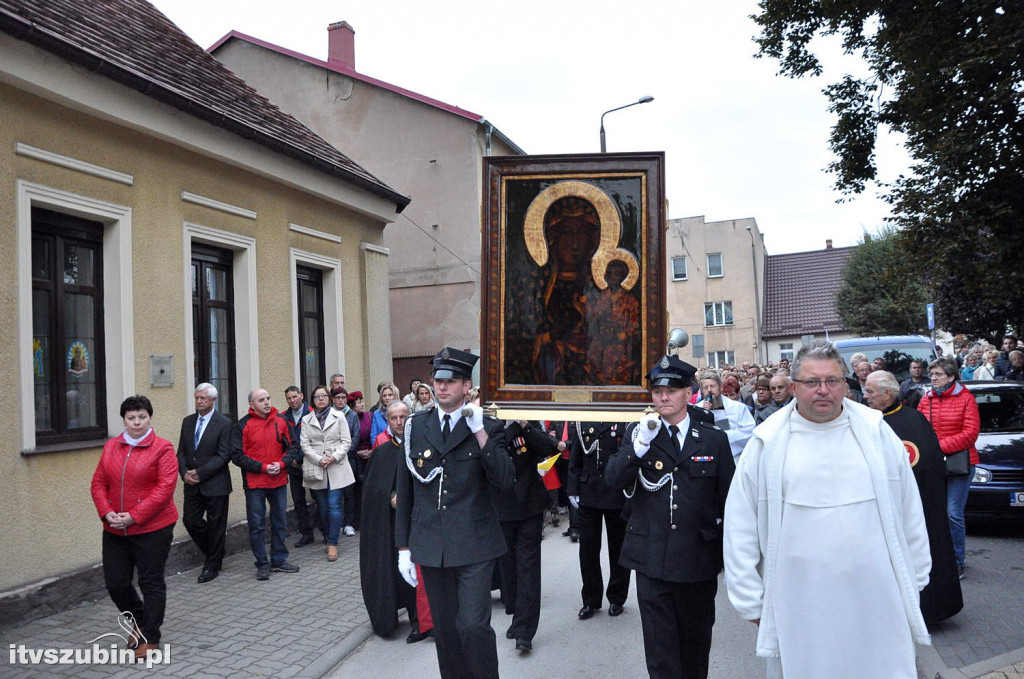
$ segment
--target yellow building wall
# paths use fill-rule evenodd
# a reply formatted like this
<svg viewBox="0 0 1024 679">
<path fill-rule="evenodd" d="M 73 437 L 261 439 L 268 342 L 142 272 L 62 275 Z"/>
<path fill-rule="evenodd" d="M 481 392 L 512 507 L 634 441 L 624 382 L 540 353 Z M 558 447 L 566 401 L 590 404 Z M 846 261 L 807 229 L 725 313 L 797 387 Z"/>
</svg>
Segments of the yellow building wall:
<svg viewBox="0 0 1024 679">
<path fill-rule="evenodd" d="M 187 384 L 185 313 L 183 227 L 184 221 L 256 238 L 256 288 L 258 319 L 259 386 L 269 389 L 276 407 L 285 408 L 283 389 L 297 380 L 293 343 L 289 248 L 295 248 L 341 260 L 345 367 L 348 384 L 356 388 L 371 384 L 367 361 L 380 365 L 390 361 L 390 355 L 375 356 L 367 341 L 365 302 L 364 256 L 359 243 L 382 244 L 384 224 L 335 204 L 171 144 L 50 102 L 0 83 L 0 226 L 4 247 L 0 247 L 0 362 L 5 379 L 0 384 L 0 411 L 8 413 L 8 434 L 0 438 L 0 543 L 0 592 L 100 562 L 101 525 L 90 496 L 90 480 L 100 454 L 100 448 L 23 455 L 21 449 L 17 311 L 19 293 L 17 276 L 15 180 L 23 180 L 132 208 L 132 271 L 134 322 L 135 390 L 153 400 L 155 432 L 176 445 L 181 419 L 191 411 L 191 385 Z M 15 143 L 19 142 L 135 176 L 133 186 L 128 186 L 16 154 Z M 149 354 L 174 355 L 174 387 L 150 388 Z M 258 212 L 255 221 L 181 200 L 183 190 Z M 235 488 L 230 504 L 230 522 L 244 519 L 244 498 L 238 468 L 231 466 Z M 341 236 L 340 244 L 289 230 L 290 222 Z M 183 493 L 179 482 L 175 500 L 180 514 Z M 176 539 L 187 537 L 180 521 L 175 528 Z M 107 362 L 120 360 L 107 352 Z M 328 374 L 337 368 L 328 360 Z M 252 385 L 238 384 L 243 393 Z M 379 332 L 388 332 L 386 319 Z"/>
</svg>

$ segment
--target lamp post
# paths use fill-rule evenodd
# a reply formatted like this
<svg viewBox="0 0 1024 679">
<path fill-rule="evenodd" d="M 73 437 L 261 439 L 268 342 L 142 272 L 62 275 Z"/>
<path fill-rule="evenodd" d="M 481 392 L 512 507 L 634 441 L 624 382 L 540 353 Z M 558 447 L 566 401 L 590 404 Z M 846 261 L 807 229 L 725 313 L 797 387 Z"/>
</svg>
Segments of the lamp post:
<svg viewBox="0 0 1024 679">
<path fill-rule="evenodd" d="M 753 276 L 754 280 L 755 302 L 755 345 L 756 349 L 755 354 L 755 361 L 761 364 L 761 341 L 760 334 L 761 330 L 760 321 L 760 306 L 759 287 L 757 271 L 757 265 L 756 248 L 752 228 L 749 224 L 745 227 L 751 239 Z"/>
<path fill-rule="evenodd" d="M 646 95 L 641 97 L 636 101 L 626 105 L 611 109 L 603 113 L 600 120 L 600 143 L 601 153 L 606 153 L 606 146 L 605 131 L 603 123 L 604 116 L 608 113 L 616 111 L 640 104 L 648 103 L 654 100 L 653 96 Z"/>
</svg>

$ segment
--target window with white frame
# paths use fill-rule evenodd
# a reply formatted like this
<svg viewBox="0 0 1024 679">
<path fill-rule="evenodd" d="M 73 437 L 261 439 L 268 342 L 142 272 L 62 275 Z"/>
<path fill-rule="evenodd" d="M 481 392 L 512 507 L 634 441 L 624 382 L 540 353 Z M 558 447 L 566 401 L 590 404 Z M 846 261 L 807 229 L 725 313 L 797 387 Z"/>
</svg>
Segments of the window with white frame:
<svg viewBox="0 0 1024 679">
<path fill-rule="evenodd" d="M 709 278 L 713 278 L 722 277 L 724 274 L 723 262 L 721 253 L 709 253 L 707 256 L 707 274 Z"/>
<path fill-rule="evenodd" d="M 672 257 L 672 281 L 678 281 L 687 280 L 687 273 L 686 260 L 685 256 Z"/>
<path fill-rule="evenodd" d="M 693 358 L 698 359 L 704 356 L 704 334 L 694 334 L 691 341 Z"/>
<path fill-rule="evenodd" d="M 721 326 L 733 324 L 733 310 L 731 301 L 714 302 L 705 303 L 705 326 Z"/>
<path fill-rule="evenodd" d="M 779 343 L 780 353 L 780 360 L 785 359 L 791 361 L 793 361 L 795 355 L 792 342 L 788 343 Z"/>
<path fill-rule="evenodd" d="M 708 365 L 715 368 L 720 368 L 726 365 L 734 365 L 735 361 L 735 352 L 731 350 L 725 350 L 721 351 L 708 352 Z"/>
</svg>

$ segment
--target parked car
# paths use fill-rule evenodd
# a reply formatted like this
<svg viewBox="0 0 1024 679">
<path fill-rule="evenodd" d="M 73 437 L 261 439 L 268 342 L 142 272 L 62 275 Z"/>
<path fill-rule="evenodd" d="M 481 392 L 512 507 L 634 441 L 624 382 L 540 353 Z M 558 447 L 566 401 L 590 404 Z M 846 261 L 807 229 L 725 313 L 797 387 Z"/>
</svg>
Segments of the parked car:
<svg viewBox="0 0 1024 679">
<path fill-rule="evenodd" d="M 977 444 L 980 459 L 971 482 L 965 513 L 972 518 L 1009 518 L 1024 519 L 1024 382 L 988 381 L 964 381 L 964 385 L 972 392 L 979 407 L 981 431 Z"/>
<path fill-rule="evenodd" d="M 928 337 L 917 335 L 907 335 L 903 336 L 888 336 L 853 338 L 838 340 L 834 342 L 852 372 L 853 366 L 848 365 L 854 353 L 865 353 L 869 362 L 879 357 L 886 361 L 886 370 L 894 374 L 898 381 L 902 382 L 910 376 L 909 369 L 911 360 L 918 359 L 929 363 L 936 358 L 935 346 Z"/>
</svg>

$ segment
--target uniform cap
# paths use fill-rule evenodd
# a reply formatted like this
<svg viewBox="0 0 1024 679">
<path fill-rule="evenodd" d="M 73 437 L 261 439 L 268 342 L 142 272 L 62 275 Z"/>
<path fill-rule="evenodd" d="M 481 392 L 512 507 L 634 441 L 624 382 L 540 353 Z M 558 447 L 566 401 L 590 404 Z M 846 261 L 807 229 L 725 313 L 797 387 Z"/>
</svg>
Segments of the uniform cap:
<svg viewBox="0 0 1024 679">
<path fill-rule="evenodd" d="M 671 355 L 663 356 L 645 377 L 649 382 L 649 388 L 661 386 L 680 388 L 691 387 L 693 378 L 697 371 L 695 367 Z"/>
<path fill-rule="evenodd" d="M 445 347 L 430 360 L 433 367 L 432 377 L 440 379 L 472 379 L 473 369 L 479 357 L 471 353 L 449 347 Z"/>
</svg>

